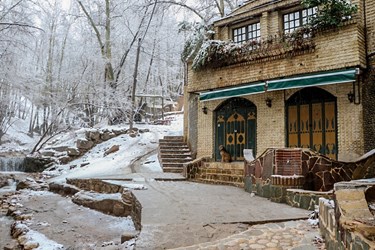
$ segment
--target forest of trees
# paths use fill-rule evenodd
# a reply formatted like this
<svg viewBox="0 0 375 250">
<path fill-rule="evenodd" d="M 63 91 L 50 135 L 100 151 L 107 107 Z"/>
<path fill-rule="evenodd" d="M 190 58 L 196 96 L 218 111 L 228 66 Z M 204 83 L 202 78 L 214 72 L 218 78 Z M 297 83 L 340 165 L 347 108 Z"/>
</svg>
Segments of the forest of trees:
<svg viewBox="0 0 375 250">
<path fill-rule="evenodd" d="M 131 121 L 139 104 L 135 102 L 134 93 L 158 95 L 174 98 L 183 93 L 185 66 L 182 54 L 184 50 L 191 54 L 195 47 L 199 45 L 209 24 L 216 18 L 224 16 L 226 12 L 238 6 L 243 1 L 215 0 L 82 0 L 1 0 L 0 5 L 0 142 L 10 126 L 18 119 L 29 120 L 29 130 L 24 132 L 31 136 L 35 133 L 49 135 L 67 129 L 80 126 L 91 127 L 103 121 L 112 122 L 116 120 Z"/>
</svg>

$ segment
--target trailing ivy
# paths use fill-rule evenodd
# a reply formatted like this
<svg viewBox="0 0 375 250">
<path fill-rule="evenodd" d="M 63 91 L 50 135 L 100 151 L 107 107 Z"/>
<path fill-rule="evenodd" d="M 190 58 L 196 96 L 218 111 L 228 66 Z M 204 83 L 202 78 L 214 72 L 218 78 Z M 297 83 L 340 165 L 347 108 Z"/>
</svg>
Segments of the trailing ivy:
<svg viewBox="0 0 375 250">
<path fill-rule="evenodd" d="M 318 6 L 318 11 L 316 16 L 312 18 L 310 25 L 315 28 L 324 28 L 337 27 L 341 24 L 346 20 L 350 19 L 353 14 L 357 12 L 358 9 L 356 5 L 351 4 L 349 0 L 301 0 L 302 4 L 307 8 Z"/>
</svg>

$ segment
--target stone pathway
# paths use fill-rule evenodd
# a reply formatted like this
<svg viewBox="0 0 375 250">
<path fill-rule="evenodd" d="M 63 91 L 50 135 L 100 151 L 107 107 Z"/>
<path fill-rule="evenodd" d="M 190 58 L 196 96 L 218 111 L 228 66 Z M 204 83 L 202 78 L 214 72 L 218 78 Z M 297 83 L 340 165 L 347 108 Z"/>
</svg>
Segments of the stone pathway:
<svg viewBox="0 0 375 250">
<path fill-rule="evenodd" d="M 133 192 L 142 204 L 142 230 L 136 242 L 136 249 L 219 249 L 231 249 L 235 250 L 246 249 L 301 249 L 320 249 L 313 242 L 314 238 L 319 235 L 318 229 L 311 226 L 306 219 L 310 211 L 290 207 L 286 204 L 274 203 L 264 198 L 253 196 L 240 188 L 221 185 L 213 185 L 181 181 L 157 181 L 148 178 L 142 179 L 137 178 L 133 182 L 146 186 L 148 190 L 134 190 Z M 272 221 L 276 223 L 267 223 Z"/>
<path fill-rule="evenodd" d="M 215 250 L 219 250 L 223 249 L 230 250 L 265 249 L 270 250 L 309 250 L 324 249 L 324 245 L 318 243 L 314 244 L 314 241 L 319 235 L 317 228 L 312 228 L 312 226 L 308 224 L 306 220 L 300 220 L 296 221 L 292 221 L 275 223 L 269 223 L 261 225 L 257 225 L 251 226 L 251 228 L 243 232 L 212 242 L 203 243 L 187 247 L 175 248 L 181 250 L 195 250 L 200 249 Z"/>
</svg>

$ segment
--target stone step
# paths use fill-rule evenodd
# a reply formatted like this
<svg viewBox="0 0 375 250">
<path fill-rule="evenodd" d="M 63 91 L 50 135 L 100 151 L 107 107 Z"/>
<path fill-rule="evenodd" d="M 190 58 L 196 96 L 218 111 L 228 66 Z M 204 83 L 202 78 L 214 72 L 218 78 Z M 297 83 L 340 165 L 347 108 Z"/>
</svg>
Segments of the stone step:
<svg viewBox="0 0 375 250">
<path fill-rule="evenodd" d="M 172 173 L 181 173 L 183 172 L 183 168 L 175 167 L 176 168 L 172 167 L 163 167 L 163 172 Z"/>
<path fill-rule="evenodd" d="M 162 164 L 169 163 L 184 163 L 192 161 L 192 158 L 190 157 L 184 158 L 180 157 L 182 158 L 162 158 Z"/>
<path fill-rule="evenodd" d="M 160 158 L 164 159 L 173 158 L 188 158 L 193 159 L 192 156 L 192 154 L 191 153 L 175 154 L 160 153 Z"/>
<path fill-rule="evenodd" d="M 168 143 L 175 144 L 184 144 L 186 143 L 182 140 L 171 140 L 163 139 L 159 139 L 159 144 L 164 144 Z"/>
<path fill-rule="evenodd" d="M 190 153 L 190 150 L 187 148 L 178 149 L 174 148 L 169 148 L 171 149 L 160 149 L 160 153 L 163 154 L 183 154 Z"/>
<path fill-rule="evenodd" d="M 160 141 L 184 141 L 184 137 L 182 136 L 165 136 L 161 139 L 158 140 Z"/>
<path fill-rule="evenodd" d="M 191 150 L 190 149 L 186 144 L 180 145 L 176 145 L 167 144 L 163 145 L 159 145 L 159 148 L 162 149 L 187 149 Z"/>
<path fill-rule="evenodd" d="M 183 169 L 183 163 L 162 163 L 163 170 L 165 168 L 178 168 Z"/>
</svg>

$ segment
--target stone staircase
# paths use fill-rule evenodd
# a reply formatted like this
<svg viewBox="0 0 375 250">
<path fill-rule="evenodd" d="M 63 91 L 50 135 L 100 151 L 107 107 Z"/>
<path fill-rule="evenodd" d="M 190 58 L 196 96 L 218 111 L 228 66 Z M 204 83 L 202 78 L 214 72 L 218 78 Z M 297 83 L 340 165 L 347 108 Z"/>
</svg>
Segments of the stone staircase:
<svg viewBox="0 0 375 250">
<path fill-rule="evenodd" d="M 194 180 L 197 181 L 206 183 L 230 185 L 240 187 L 244 187 L 244 167 L 243 169 L 244 164 L 241 162 L 224 163 L 218 162 L 204 162 L 202 166 L 197 169 Z"/>
<path fill-rule="evenodd" d="M 159 160 L 161 164 L 162 168 L 164 172 L 177 173 L 183 173 L 183 163 L 189 162 L 193 160 L 190 150 L 188 146 L 184 141 L 182 136 L 165 136 L 164 138 L 159 140 Z"/>
</svg>

